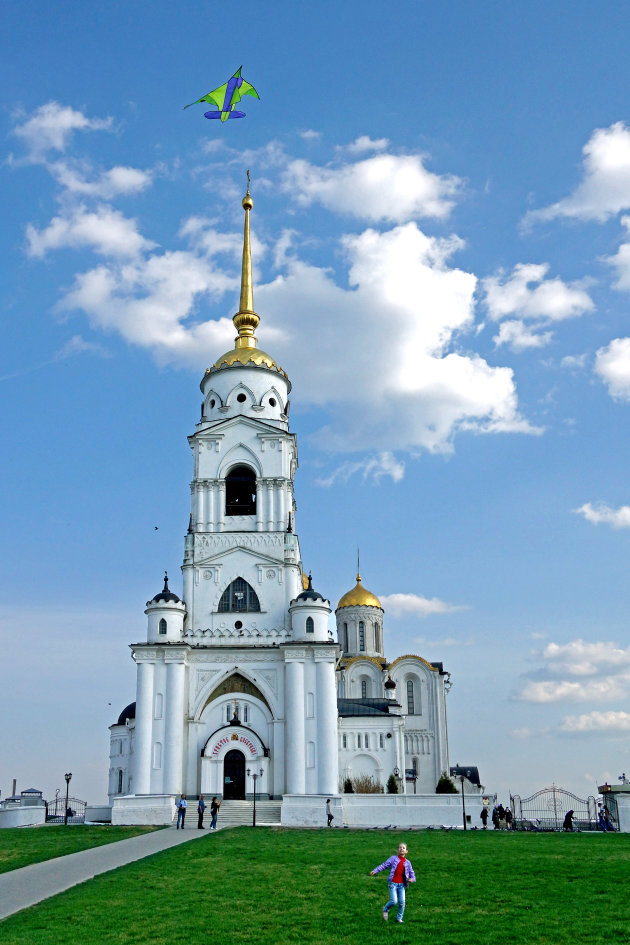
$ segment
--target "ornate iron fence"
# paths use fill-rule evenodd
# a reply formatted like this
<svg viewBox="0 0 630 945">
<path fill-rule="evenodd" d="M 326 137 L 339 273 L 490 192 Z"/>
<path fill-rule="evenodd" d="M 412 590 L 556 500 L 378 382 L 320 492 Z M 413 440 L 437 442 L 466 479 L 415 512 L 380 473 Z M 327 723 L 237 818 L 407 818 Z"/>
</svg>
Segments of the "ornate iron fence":
<svg viewBox="0 0 630 945">
<path fill-rule="evenodd" d="M 52 801 L 46 802 L 46 823 L 65 823 L 66 810 L 65 805 L 65 796 L 58 796 Z M 84 823 L 85 819 L 85 810 L 87 802 L 74 797 L 68 797 L 68 815 L 67 822 L 73 824 Z"/>
<path fill-rule="evenodd" d="M 582 799 L 570 792 L 553 784 L 524 799 L 517 795 L 510 796 L 514 827 L 518 830 L 547 831 L 562 830 L 565 816 L 569 810 L 573 810 L 573 829 L 581 831 L 598 830 L 598 815 L 596 799 L 592 796 Z"/>
</svg>

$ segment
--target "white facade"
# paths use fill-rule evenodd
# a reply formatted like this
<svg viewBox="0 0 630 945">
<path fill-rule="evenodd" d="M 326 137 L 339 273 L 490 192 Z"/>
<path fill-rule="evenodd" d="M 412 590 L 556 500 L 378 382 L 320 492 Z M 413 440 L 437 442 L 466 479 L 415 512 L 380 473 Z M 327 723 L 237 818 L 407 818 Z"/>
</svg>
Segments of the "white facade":
<svg viewBox="0 0 630 945">
<path fill-rule="evenodd" d="M 290 383 L 284 371 L 257 346 L 253 333 L 259 320 L 253 309 L 248 215 L 252 205 L 249 192 L 243 203 L 246 212 L 241 305 L 233 320 L 239 333 L 234 347 L 204 375 L 202 417 L 189 441 L 193 457 L 190 527 L 184 545 L 182 600 L 167 587 L 147 603 L 147 640 L 131 646 L 137 669 L 136 700 L 111 728 L 109 796 L 122 823 L 125 809 L 151 811 L 151 796 L 160 810 L 168 808 L 159 798 L 183 793 L 240 798 L 251 795 L 257 774 L 256 793 L 268 797 L 337 795 L 345 778 L 368 774 L 383 785 L 396 769 L 402 790 L 432 793 L 442 771 L 448 770 L 444 671 L 418 657 L 406 656 L 388 664 L 384 656 L 383 611 L 378 600 L 359 584 L 338 603 L 337 620 L 338 645 L 329 627 L 330 603 L 306 585 L 295 524 L 294 479 L 298 465 L 297 444 L 288 422 Z M 418 777 L 412 782 L 404 778 L 412 769 Z"/>
</svg>

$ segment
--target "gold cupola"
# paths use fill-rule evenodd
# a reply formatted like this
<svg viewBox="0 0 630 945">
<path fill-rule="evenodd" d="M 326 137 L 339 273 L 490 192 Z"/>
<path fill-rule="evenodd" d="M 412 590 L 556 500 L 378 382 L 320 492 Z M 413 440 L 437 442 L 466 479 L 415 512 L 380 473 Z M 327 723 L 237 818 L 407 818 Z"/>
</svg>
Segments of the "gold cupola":
<svg viewBox="0 0 630 945">
<path fill-rule="evenodd" d="M 244 236 L 241 279 L 241 289 L 239 310 L 233 317 L 233 322 L 238 334 L 235 340 L 234 348 L 223 355 L 206 371 L 206 375 L 228 368 L 252 367 L 262 367 L 279 373 L 288 380 L 288 375 L 274 360 L 271 356 L 257 346 L 257 340 L 254 334 L 261 319 L 254 309 L 249 215 L 254 203 L 249 191 L 250 178 L 248 169 L 247 174 L 247 191 L 242 203 L 245 213 Z"/>
<path fill-rule="evenodd" d="M 356 578 L 357 582 L 354 588 L 353 588 L 343 595 L 338 604 L 337 610 L 347 607 L 364 606 L 371 607 L 375 607 L 383 610 L 380 600 L 362 585 L 360 573 L 358 573 Z"/>
</svg>

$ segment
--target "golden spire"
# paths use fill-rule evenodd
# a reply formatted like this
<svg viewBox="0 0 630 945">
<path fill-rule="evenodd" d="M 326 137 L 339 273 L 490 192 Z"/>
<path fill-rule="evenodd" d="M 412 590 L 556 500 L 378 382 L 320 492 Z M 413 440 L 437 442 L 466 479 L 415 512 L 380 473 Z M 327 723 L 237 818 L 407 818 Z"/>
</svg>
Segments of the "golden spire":
<svg viewBox="0 0 630 945">
<path fill-rule="evenodd" d="M 253 206 L 249 188 L 250 180 L 250 173 L 247 169 L 247 191 L 242 203 L 245 213 L 244 238 L 242 264 L 240 304 L 239 310 L 233 317 L 233 322 L 238 331 L 238 335 L 235 341 L 235 348 L 257 348 L 257 343 L 254 334 L 260 320 L 253 307 L 253 290 L 250 235 L 249 214 Z"/>
</svg>

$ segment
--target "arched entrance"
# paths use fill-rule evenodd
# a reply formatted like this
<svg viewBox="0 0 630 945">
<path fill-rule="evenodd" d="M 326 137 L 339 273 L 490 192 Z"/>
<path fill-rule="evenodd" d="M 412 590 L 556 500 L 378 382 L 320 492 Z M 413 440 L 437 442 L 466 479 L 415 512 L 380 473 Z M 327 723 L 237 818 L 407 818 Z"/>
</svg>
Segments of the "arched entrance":
<svg viewBox="0 0 630 945">
<path fill-rule="evenodd" d="M 224 762 L 224 775 L 223 798 L 227 799 L 245 800 L 245 758 L 242 752 L 238 750 L 231 750 L 225 755 Z"/>
</svg>

